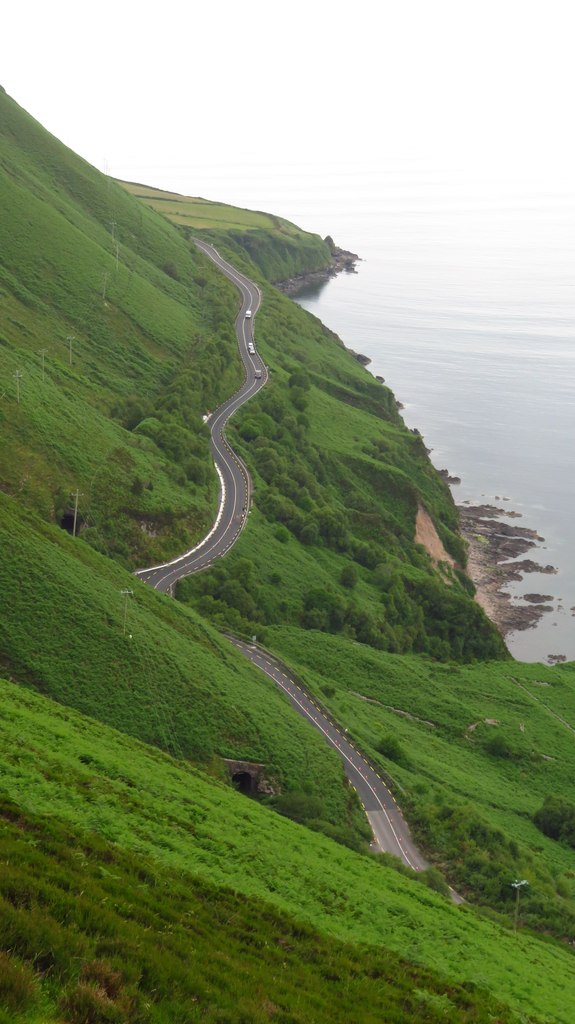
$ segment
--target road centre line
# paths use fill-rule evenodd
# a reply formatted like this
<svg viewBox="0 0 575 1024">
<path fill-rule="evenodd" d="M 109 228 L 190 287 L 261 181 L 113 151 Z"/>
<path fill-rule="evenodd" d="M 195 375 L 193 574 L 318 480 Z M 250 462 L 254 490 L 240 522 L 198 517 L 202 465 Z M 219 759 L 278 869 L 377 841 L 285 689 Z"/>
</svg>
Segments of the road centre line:
<svg viewBox="0 0 575 1024">
<path fill-rule="evenodd" d="M 346 753 L 342 748 L 339 753 L 363 779 L 375 798 L 388 823 L 395 840 L 398 845 L 405 860 L 412 869 L 416 871 L 419 870 L 412 862 L 408 855 L 403 848 L 403 844 L 396 832 L 390 817 L 384 805 L 368 779 L 361 770 Z M 305 716 L 309 718 L 324 735 L 328 741 L 332 746 L 336 746 L 336 742 L 323 727 L 320 721 L 314 719 L 310 712 L 306 709 L 304 705 L 293 693 L 290 697 L 298 704 Z M 270 673 L 266 673 L 283 689 L 288 690 L 285 686 Z M 339 737 L 346 742 L 341 733 L 333 725 L 332 727 Z"/>
</svg>

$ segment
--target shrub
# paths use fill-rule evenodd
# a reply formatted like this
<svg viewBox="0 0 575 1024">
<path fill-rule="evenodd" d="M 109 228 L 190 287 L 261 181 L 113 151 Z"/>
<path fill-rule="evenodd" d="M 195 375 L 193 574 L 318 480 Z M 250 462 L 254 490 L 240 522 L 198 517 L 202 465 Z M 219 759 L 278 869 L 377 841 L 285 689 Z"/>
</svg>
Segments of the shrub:
<svg viewBox="0 0 575 1024">
<path fill-rule="evenodd" d="M 435 867 L 429 867 L 422 873 L 429 888 L 445 896 L 449 895 L 449 887 L 440 870 Z"/>
<path fill-rule="evenodd" d="M 547 796 L 543 805 L 534 815 L 533 820 L 537 827 L 547 836 L 556 840 L 563 840 L 570 846 L 575 848 L 575 805 L 560 797 L 554 796 Z"/>
<path fill-rule="evenodd" d="M 278 812 L 287 817 L 299 823 L 304 823 L 314 819 L 323 819 L 325 815 L 325 811 L 323 803 L 319 797 L 311 796 L 301 791 L 294 791 L 283 794 L 275 799 L 273 805 Z"/>
<path fill-rule="evenodd" d="M 353 589 L 357 585 L 358 579 L 358 573 L 357 569 L 353 563 L 350 563 L 344 567 L 340 575 L 340 581 L 341 585 L 348 589 Z"/>
<path fill-rule="evenodd" d="M 510 759 L 516 756 L 516 752 L 507 738 L 501 733 L 497 732 L 486 741 L 484 747 L 487 753 L 495 757 L 506 759 Z"/>
<path fill-rule="evenodd" d="M 384 734 L 376 744 L 376 749 L 385 757 L 405 767 L 410 766 L 411 762 L 409 757 L 400 743 L 393 734 Z"/>
</svg>

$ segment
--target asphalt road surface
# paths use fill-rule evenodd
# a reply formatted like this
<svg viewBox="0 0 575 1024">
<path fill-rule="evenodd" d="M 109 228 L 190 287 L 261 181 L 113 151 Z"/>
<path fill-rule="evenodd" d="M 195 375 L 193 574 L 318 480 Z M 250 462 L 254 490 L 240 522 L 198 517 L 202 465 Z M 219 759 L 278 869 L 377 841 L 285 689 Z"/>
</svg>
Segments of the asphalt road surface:
<svg viewBox="0 0 575 1024">
<path fill-rule="evenodd" d="M 196 240 L 197 247 L 208 256 L 237 287 L 241 295 L 241 307 L 236 319 L 236 331 L 239 349 L 246 375 L 244 383 L 233 396 L 221 405 L 208 419 L 211 432 L 211 450 L 220 482 L 220 502 L 217 518 L 209 534 L 194 548 L 170 562 L 137 571 L 135 575 L 160 592 L 171 592 L 177 580 L 207 567 L 226 553 L 234 543 L 246 523 L 250 507 L 251 493 L 250 478 L 246 467 L 227 442 L 225 435 L 225 426 L 236 410 L 258 392 L 266 384 L 268 377 L 267 369 L 257 352 L 250 354 L 248 347 L 250 343 L 255 347 L 253 328 L 255 315 L 261 303 L 261 296 L 258 287 L 219 256 L 215 247 Z M 251 318 L 246 318 L 247 310 L 251 310 Z"/>
<path fill-rule="evenodd" d="M 322 712 L 309 693 L 290 677 L 280 662 L 254 644 L 246 643 L 235 638 L 230 638 L 238 650 L 263 671 L 285 692 L 295 709 L 322 733 L 327 742 L 335 749 L 343 761 L 346 774 L 351 784 L 358 793 L 370 823 L 374 837 L 372 849 L 389 852 L 401 858 L 405 864 L 417 871 L 425 869 L 429 866 L 414 844 L 408 827 L 390 791 L 380 777 L 339 727 Z"/>
<path fill-rule="evenodd" d="M 236 331 L 240 353 L 246 374 L 244 384 L 209 417 L 212 453 L 220 481 L 220 504 L 217 519 L 209 534 L 194 548 L 168 563 L 137 571 L 136 576 L 160 592 L 171 593 L 177 580 L 207 567 L 229 550 L 245 525 L 250 508 L 251 486 L 247 468 L 225 439 L 225 426 L 234 412 L 267 384 L 268 372 L 257 352 L 250 354 L 248 347 L 251 342 L 255 349 L 253 322 L 261 301 L 260 289 L 219 256 L 214 246 L 196 240 L 197 247 L 206 254 L 237 287 L 241 294 L 241 307 L 236 319 Z M 263 671 L 285 692 L 295 709 L 323 734 L 324 738 L 338 753 L 342 759 L 347 777 L 361 799 L 374 836 L 372 849 L 392 853 L 417 872 L 429 866 L 413 842 L 407 823 L 401 814 L 393 796 L 381 778 L 341 730 L 316 705 L 311 695 L 292 679 L 281 664 L 255 645 L 230 638 L 238 650 Z M 454 902 L 463 901 L 452 889 L 451 896 Z M 252 317 L 246 318 L 249 309 Z"/>
</svg>

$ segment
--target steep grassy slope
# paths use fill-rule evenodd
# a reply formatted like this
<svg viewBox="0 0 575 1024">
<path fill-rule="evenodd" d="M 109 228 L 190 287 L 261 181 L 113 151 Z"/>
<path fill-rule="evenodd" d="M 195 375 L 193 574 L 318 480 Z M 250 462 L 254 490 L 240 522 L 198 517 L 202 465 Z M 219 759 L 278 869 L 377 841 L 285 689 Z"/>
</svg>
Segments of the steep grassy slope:
<svg viewBox="0 0 575 1024">
<path fill-rule="evenodd" d="M 202 415 L 233 390 L 242 376 L 233 329 L 238 294 L 178 232 L 52 138 L 4 94 L 0 92 L 0 229 L 2 236 L 0 250 L 0 376 L 3 382 L 0 414 L 3 437 L 1 488 L 48 517 L 57 520 L 71 503 L 70 492 L 80 489 L 80 521 L 88 527 L 84 537 L 102 550 L 127 560 L 157 558 L 205 532 L 216 504 L 216 484 L 211 469 Z M 15 374 L 21 372 L 18 404 Z"/>
<path fill-rule="evenodd" d="M 141 975 L 137 957 L 150 962 L 149 940 L 128 961 L 115 928 L 118 914 L 135 945 L 144 901 L 147 921 L 167 958 L 163 970 L 178 969 L 177 944 L 183 932 L 205 931 L 193 894 L 205 897 L 205 882 L 214 882 L 273 906 L 262 936 L 257 932 L 261 911 L 255 910 L 247 937 L 257 943 L 264 966 L 277 963 L 273 943 L 268 958 L 265 942 L 271 928 L 277 936 L 278 914 L 290 913 L 304 923 L 304 944 L 312 927 L 339 941 L 367 943 L 379 949 L 379 970 L 384 969 L 388 951 L 407 951 L 409 958 L 449 982 L 463 979 L 473 1001 L 474 985 L 522 1012 L 569 1023 L 575 1011 L 571 952 L 501 927 L 466 908 L 454 906 L 420 884 L 291 823 L 170 758 L 9 683 L 0 683 L 2 718 L 0 792 L 20 806 L 19 815 L 9 814 L 20 826 L 22 863 L 10 851 L 10 870 L 0 906 L 14 937 L 12 950 L 30 961 L 39 943 L 30 936 L 34 928 L 43 929 L 44 970 L 54 961 L 60 978 L 98 982 L 92 959 L 112 958 L 112 967 L 128 973 L 128 997 L 140 982 L 146 992 L 160 967 L 155 959 Z M 196 996 L 204 1005 L 214 988 L 223 1004 L 240 985 L 229 973 L 226 988 L 220 967 L 227 944 L 209 963 L 193 968 L 187 984 L 179 971 L 177 991 L 198 985 Z M 73 935 L 80 948 L 80 962 L 70 965 L 56 921 L 65 922 L 77 882 L 76 860 L 86 862 L 88 895 L 83 882 L 78 911 L 89 936 Z M 241 947 L 247 903 L 224 894 L 222 907 L 213 893 L 215 924 L 222 924 L 231 941 L 230 957 Z M 434 1000 L 425 981 L 423 995 L 412 990 L 402 1012 L 414 1007 L 418 1020 L 437 1010 L 441 1019 L 453 1019 L 462 990 L 458 985 L 446 992 L 447 1000 Z M 38 861 L 39 851 L 62 859 L 57 888 L 17 880 Z M 323 976 L 336 984 L 359 982 L 352 953 L 346 966 L 333 945 L 334 960 Z M 134 873 L 135 861 L 120 854 L 121 849 L 147 859 L 129 910 L 119 884 L 127 872 Z M 43 829 L 36 816 L 49 814 L 68 828 L 74 845 L 67 854 L 62 851 L 64 832 L 58 828 Z M 174 904 L 174 872 L 180 873 L 176 895 L 191 874 L 196 878 L 179 914 Z M 288 1005 L 286 1020 L 298 1020 L 299 1003 Z M 321 967 L 325 947 L 322 943 L 311 961 Z M 34 912 L 25 921 L 16 912 L 24 905 Z M 116 845 L 102 865 L 106 840 Z M 85 829 L 98 833 L 97 840 L 79 838 Z M 282 982 L 277 968 L 271 971 L 272 987 Z M 101 891 L 98 912 L 93 901 L 94 886 Z M 384 1010 L 384 1019 L 407 1020 L 398 1010 L 393 1018 Z M 489 1003 L 474 1009 L 480 1021 Z M 367 951 L 364 969 L 378 954 Z M 295 950 L 306 959 L 295 932 Z M 166 990 L 165 971 L 157 981 Z"/>
<path fill-rule="evenodd" d="M 357 1018 L 365 1024 L 378 1024 L 384 1018 L 402 1024 L 412 1021 L 487 1024 L 495 1018 L 503 1024 L 513 1024 L 517 1015 L 481 992 L 443 980 L 437 973 L 412 965 L 389 952 L 337 942 L 256 900 L 165 868 L 149 858 L 125 852 L 102 837 L 25 811 L 9 800 L 0 801 L 0 854 L 3 864 L 0 892 L 0 1022 L 63 1022 L 114 1020 L 119 1023 L 193 1021 L 262 1024 L 270 1020 L 293 1024 L 345 1024 Z"/>
<path fill-rule="evenodd" d="M 444 564 L 437 568 L 414 538 L 417 512 L 422 505 L 433 515 L 446 550 L 462 565 L 465 558 L 455 507 L 446 485 L 431 466 L 421 437 L 404 428 L 391 391 L 377 383 L 325 327 L 269 287 L 256 326 L 259 349 L 271 369 L 272 379 L 259 401 L 244 408 L 232 421 L 233 440 L 255 476 L 254 498 L 258 514 L 231 554 L 214 572 L 184 582 L 178 593 L 216 620 L 249 634 L 265 635 L 265 625 L 282 621 L 343 634 L 391 652 L 418 651 L 465 660 L 505 656 L 505 649 L 499 636 L 469 595 L 470 584 L 461 571 Z"/>
<path fill-rule="evenodd" d="M 179 550 L 203 534 L 214 514 L 217 483 L 210 466 L 202 415 L 235 387 L 242 373 L 232 330 L 238 299 L 233 288 L 168 221 L 76 157 L 43 130 L 4 94 L 0 94 L 2 183 L 0 197 L 3 231 L 0 372 L 6 383 L 2 409 L 4 440 L 0 477 L 2 489 L 56 522 L 72 504 L 71 494 L 78 492 L 82 540 L 129 565 L 150 563 Z M 434 516 L 448 550 L 463 561 L 455 511 L 448 491 L 429 463 L 421 439 L 404 428 L 392 397 L 347 353 L 337 338 L 269 286 L 258 322 L 258 341 L 274 375 L 266 395 L 237 418 L 237 439 L 257 474 L 256 502 L 270 525 L 284 524 L 297 542 L 297 557 L 307 563 L 299 591 L 285 595 L 290 621 L 348 632 L 350 636 L 392 650 L 428 650 L 437 656 L 469 658 L 503 654 L 498 636 L 468 597 L 465 578 L 451 572 L 446 583 L 414 541 L 416 511 L 422 502 Z M 220 620 L 252 628 L 277 619 L 271 586 L 245 611 L 241 583 L 234 579 L 214 596 L 224 604 Z M 342 602 L 339 576 L 350 557 L 365 571 L 352 601 Z M 261 530 L 262 563 L 280 561 L 285 533 L 271 537 Z M 220 240 L 253 276 L 259 271 L 237 237 Z M 291 225 L 274 223 L 269 238 L 278 232 L 302 248 L 304 235 Z M 327 585 L 310 589 L 318 560 L 322 562 Z M 243 541 L 240 557 L 261 541 L 252 528 Z M 382 565 L 389 585 L 382 599 L 380 582 Z"/>
<path fill-rule="evenodd" d="M 263 761 L 274 787 L 307 798 L 311 827 L 360 847 L 367 833 L 338 761 L 265 679 L 247 665 L 206 620 L 264 636 L 300 666 L 364 742 L 398 778 L 429 847 L 475 892 L 491 878 L 532 869 L 525 857 L 536 852 L 527 786 L 537 773 L 515 732 L 507 747 L 489 748 L 481 726 L 462 740 L 463 713 L 495 718 L 496 691 L 509 695 L 510 660 L 464 672 L 383 652 L 419 652 L 437 659 L 505 658 L 503 642 L 470 598 L 470 585 L 459 567 L 435 566 L 414 539 L 418 507 L 429 510 L 447 551 L 462 565 L 465 557 L 449 492 L 431 467 L 421 438 L 405 429 L 391 393 L 372 379 L 330 332 L 267 284 L 276 242 L 263 243 L 264 225 L 218 236 L 218 246 L 262 285 L 265 301 L 256 322 L 257 343 L 271 370 L 271 385 L 234 420 L 230 433 L 255 475 L 255 504 L 240 543 L 220 568 L 182 586 L 180 596 L 196 609 L 154 594 L 125 571 L 188 547 L 212 521 L 218 495 L 202 415 L 235 388 L 242 374 L 233 331 L 238 295 L 179 230 L 66 150 L 0 92 L 0 380 L 1 667 L 21 688 L 6 685 L 1 705 L 3 746 L 0 790 L 24 808 L 23 840 L 33 811 L 89 832 L 162 866 L 261 899 L 340 940 L 390 949 L 455 981 L 477 982 L 510 1005 L 567 1021 L 573 1017 L 572 994 L 563 995 L 573 963 L 568 951 L 451 907 L 420 884 L 240 798 L 222 782 L 222 755 Z M 542 837 L 538 897 L 561 922 L 570 920 L 571 854 Z M 436 747 L 411 732 L 379 737 L 380 709 L 352 696 L 350 690 L 397 706 L 409 682 L 410 712 L 439 722 Z M 471 814 L 450 813 L 450 799 L 469 800 L 483 765 L 486 797 L 472 811 L 489 819 L 482 833 Z M 443 678 L 470 686 L 469 706 L 456 688 L 440 709 L 440 685 L 416 692 L 421 680 Z M 80 535 L 74 539 L 56 526 L 79 490 Z M 421 1012 L 458 1020 L 460 989 L 454 1006 L 423 996 Z M 128 735 L 203 766 L 219 783 L 129 739 Z M 567 794 L 568 750 L 558 743 L 561 759 L 546 779 Z M 373 674 L 384 670 L 399 680 L 393 701 L 384 687 L 368 688 Z M 519 812 L 508 835 L 503 803 L 519 791 Z M 66 878 L 62 841 L 53 839 L 54 873 Z M 536 752 L 549 757 L 538 717 L 524 721 L 537 734 Z M 485 865 L 494 831 L 506 857 Z M 122 731 L 117 734 L 62 709 L 64 704 Z M 209 1011 L 226 1020 L 226 991 Z M 78 967 L 65 982 L 95 985 Z M 47 978 L 43 996 L 57 1016 L 55 998 Z M 42 1020 L 43 1009 L 31 1005 L 29 1020 Z M 39 894 L 38 920 L 50 916 Z M 260 254 L 258 266 L 249 255 L 252 242 Z M 528 905 L 534 924 L 545 917 Z"/>
<path fill-rule="evenodd" d="M 192 233 L 199 233 L 228 248 L 232 247 L 241 258 L 248 253 L 252 262 L 269 281 L 284 280 L 294 275 L 323 269 L 331 263 L 331 252 L 327 244 L 318 236 L 303 231 L 295 225 L 275 215 L 233 207 L 226 204 L 185 196 L 130 182 L 119 182 L 127 191 L 183 229 L 185 236 L 190 237 Z"/>
<path fill-rule="evenodd" d="M 411 657 L 399 657 L 355 646 L 324 634 L 305 635 L 299 630 L 277 628 L 269 631 L 269 641 L 299 672 L 304 683 L 350 732 L 377 765 L 394 780 L 399 800 L 408 808 L 415 831 L 435 862 L 443 864 L 455 887 L 475 900 L 513 915 L 515 906 L 514 878 L 526 878 L 530 884 L 521 897 L 522 922 L 573 941 L 575 934 L 575 845 L 545 837 L 534 821 L 534 816 L 551 794 L 573 805 L 573 779 L 575 772 L 575 664 L 549 667 L 516 663 L 469 666 L 443 665 Z"/>
<path fill-rule="evenodd" d="M 276 792 L 305 792 L 315 800 L 315 825 L 356 844 L 370 837 L 363 813 L 354 793 L 344 782 L 340 760 L 290 708 L 274 686 L 252 667 L 206 622 L 169 599 L 161 597 L 108 560 L 60 530 L 20 513 L 15 503 L 0 495 L 0 547 L 11 555 L 0 563 L 0 587 L 3 611 L 0 620 L 0 666 L 12 678 L 142 740 L 158 745 L 176 756 L 212 765 L 212 770 L 222 775 L 221 757 L 251 760 L 265 765 L 265 773 Z M 124 631 L 125 598 L 121 591 L 132 588 Z"/>
</svg>

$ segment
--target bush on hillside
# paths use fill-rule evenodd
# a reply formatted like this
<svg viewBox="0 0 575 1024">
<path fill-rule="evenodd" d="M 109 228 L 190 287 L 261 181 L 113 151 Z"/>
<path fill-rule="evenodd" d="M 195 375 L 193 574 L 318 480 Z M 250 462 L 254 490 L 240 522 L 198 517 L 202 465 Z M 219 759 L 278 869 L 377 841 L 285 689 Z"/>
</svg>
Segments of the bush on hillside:
<svg viewBox="0 0 575 1024">
<path fill-rule="evenodd" d="M 410 767 L 412 763 L 409 757 L 401 744 L 396 737 L 391 733 L 385 733 L 376 744 L 377 751 L 390 760 L 404 767 Z"/>
<path fill-rule="evenodd" d="M 347 589 L 353 589 L 357 585 L 358 579 L 358 572 L 356 566 L 352 563 L 348 563 L 342 570 L 340 576 L 340 584 Z"/>
<path fill-rule="evenodd" d="M 443 801 L 440 794 L 420 798 L 413 807 L 411 821 L 417 838 L 445 868 L 456 890 L 470 897 L 480 905 L 502 913 L 512 920 L 515 910 L 515 891 L 512 884 L 516 878 L 527 878 L 529 883 L 521 897 L 521 919 L 524 924 L 535 930 L 571 941 L 575 940 L 575 903 L 563 876 L 555 876 L 550 866 L 485 821 L 471 804 L 454 805 Z"/>
<path fill-rule="evenodd" d="M 560 797 L 551 795 L 547 796 L 543 805 L 533 816 L 534 822 L 543 834 L 555 840 L 561 840 L 575 849 L 575 805 Z"/>
<path fill-rule="evenodd" d="M 486 740 L 484 747 L 485 751 L 492 756 L 503 759 L 513 759 L 517 756 L 517 752 L 509 739 L 502 732 L 496 732 Z"/>
</svg>

